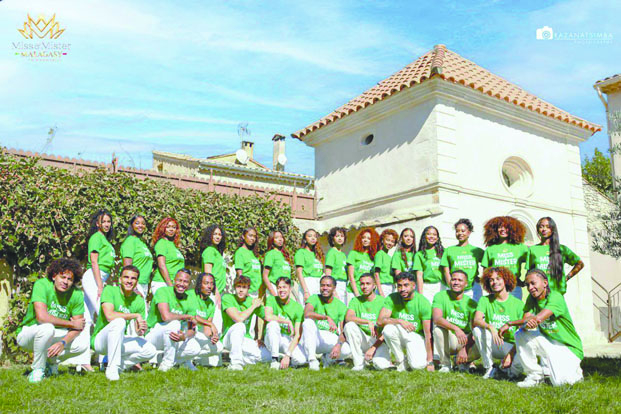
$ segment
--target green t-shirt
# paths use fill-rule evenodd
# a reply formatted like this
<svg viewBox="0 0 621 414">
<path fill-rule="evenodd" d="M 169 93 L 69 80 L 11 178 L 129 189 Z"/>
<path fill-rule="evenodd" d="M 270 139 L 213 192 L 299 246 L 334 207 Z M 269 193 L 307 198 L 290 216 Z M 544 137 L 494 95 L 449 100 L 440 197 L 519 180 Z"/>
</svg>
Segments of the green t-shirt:
<svg viewBox="0 0 621 414">
<path fill-rule="evenodd" d="M 528 263 L 529 250 L 527 246 L 523 244 L 514 245 L 514 244 L 506 243 L 490 246 L 485 250 L 481 264 L 483 268 L 494 267 L 507 267 L 520 281 L 521 273 L 521 266 Z"/>
<path fill-rule="evenodd" d="M 202 260 L 202 269 L 204 269 L 206 263 L 212 265 L 211 273 L 214 277 L 216 286 L 218 291 L 221 295 L 226 286 L 226 264 L 223 255 L 213 246 L 209 246 L 204 249 L 201 256 Z"/>
<path fill-rule="evenodd" d="M 442 291 L 436 294 L 433 299 L 432 308 L 436 308 L 442 310 L 443 316 L 444 319 L 460 328 L 466 333 L 471 333 L 471 322 L 477 307 L 477 303 L 466 295 L 463 295 L 461 300 L 456 300 L 452 292 L 447 290 L 448 291 Z"/>
<path fill-rule="evenodd" d="M 253 299 L 248 295 L 243 302 L 239 302 L 235 296 L 231 294 L 224 294 L 222 297 L 222 337 L 226 334 L 229 328 L 235 324 L 235 323 L 228 314 L 226 310 L 230 308 L 234 308 L 241 312 L 251 307 Z M 246 327 L 246 337 L 253 338 L 249 330 L 252 318 L 251 314 L 243 323 Z M 261 307 L 255 309 L 253 315 L 262 316 Z"/>
<path fill-rule="evenodd" d="M 557 281 L 555 278 L 551 277 L 548 269 L 549 265 L 549 245 L 534 245 L 529 248 L 528 270 L 536 268 L 545 272 L 548 277 L 549 285 L 551 290 L 556 291 L 562 294 L 565 294 L 567 289 L 567 282 L 564 270 L 560 281 Z M 559 246 L 563 263 L 573 266 L 581 260 L 579 256 L 574 253 L 571 249 L 564 245 Z"/>
<path fill-rule="evenodd" d="M 398 292 L 395 292 L 386 297 L 384 300 L 383 308 L 387 309 L 391 311 L 391 318 L 396 319 L 400 319 L 412 323 L 415 327 L 415 332 L 422 335 L 423 329 L 423 321 L 431 320 L 432 314 L 431 304 L 429 302 L 422 294 L 415 292 L 411 300 L 405 301 Z"/>
<path fill-rule="evenodd" d="M 287 304 L 282 304 L 280 298 L 272 296 L 268 296 L 266 302 L 265 308 L 272 308 L 273 315 L 290 320 L 294 324 L 303 322 L 304 310 L 302 306 L 292 298 L 290 298 Z M 291 335 L 286 324 L 280 324 L 282 334 Z"/>
<path fill-rule="evenodd" d="M 116 257 L 113 245 L 107 240 L 104 234 L 98 231 L 89 238 L 88 245 L 88 262 L 87 269 L 91 269 L 92 267 L 90 252 L 97 252 L 98 256 L 97 261 L 100 269 L 106 273 L 109 273 L 114 266 Z"/>
<path fill-rule="evenodd" d="M 344 252 L 340 251 L 337 248 L 333 247 L 328 251 L 325 261 L 325 266 L 332 269 L 331 275 L 335 280 L 340 281 L 347 281 L 346 264 L 347 257 Z"/>
<path fill-rule="evenodd" d="M 138 268 L 140 272 L 138 283 L 141 284 L 148 284 L 150 281 L 153 268 L 153 255 L 145 242 L 140 238 L 134 235 L 129 235 L 123 242 L 120 248 L 121 258 L 128 258 L 132 259 L 132 264 Z"/>
<path fill-rule="evenodd" d="M 276 249 L 273 249 L 266 253 L 264 260 L 264 267 L 270 269 L 270 274 L 269 272 L 268 278 L 270 282 L 275 284 L 279 277 L 286 277 L 291 278 L 291 267 L 280 250 Z"/>
<path fill-rule="evenodd" d="M 258 258 L 254 255 L 253 251 L 249 250 L 244 246 L 242 246 L 236 250 L 234 254 L 234 265 L 236 270 L 242 270 L 242 275 L 249 277 L 251 282 L 249 293 L 257 292 L 262 282 L 261 269 L 261 264 Z"/>
<path fill-rule="evenodd" d="M 362 274 L 368 273 L 373 274 L 374 268 L 374 263 L 369 256 L 367 252 L 362 253 L 355 250 L 351 250 L 347 258 L 347 264 L 353 266 L 354 270 L 354 279 L 356 283 L 359 293 L 360 291 L 360 285 L 359 280 Z M 351 285 L 348 283 L 347 291 L 353 292 Z"/>
<path fill-rule="evenodd" d="M 157 305 L 160 303 L 168 303 L 170 312 L 179 315 L 195 315 L 196 309 L 195 300 L 193 291 L 186 291 L 181 299 L 178 299 L 173 286 L 166 286 L 158 289 L 153 297 L 148 314 L 147 322 L 149 329 L 153 328 L 157 323 L 162 323 L 163 321 L 161 314 Z"/>
<path fill-rule="evenodd" d="M 321 278 L 323 275 L 323 265 L 320 260 L 316 259 L 315 253 L 305 248 L 301 248 L 296 251 L 294 258 L 294 262 L 296 267 L 302 267 L 303 271 L 302 273 L 304 278 L 308 277 Z"/>
<path fill-rule="evenodd" d="M 345 304 L 339 299 L 335 298 L 329 303 L 322 301 L 319 295 L 311 295 L 307 301 L 307 303 L 312 305 L 315 313 L 322 315 L 330 316 L 337 326 L 344 320 L 347 308 Z M 327 320 L 315 320 L 316 325 L 319 330 L 329 330 L 329 324 Z"/>
<path fill-rule="evenodd" d="M 356 317 L 376 323 L 378 317 L 381 310 L 384 306 L 384 297 L 376 294 L 373 301 L 369 301 L 364 298 L 364 296 L 359 296 L 352 299 L 347 307 L 355 312 Z M 363 332 L 364 332 L 368 335 L 371 335 L 370 329 L 368 325 L 364 324 L 365 325 L 359 325 Z"/>
<path fill-rule="evenodd" d="M 458 245 L 446 248 L 441 259 L 440 267 L 448 268 L 451 273 L 455 270 L 461 270 L 465 271 L 468 277 L 468 283 L 466 287 L 466 290 L 472 289 L 474 280 L 478 273 L 478 269 L 484 254 L 484 250 L 480 248 L 471 245 L 463 246 L 456 246 Z"/>
<path fill-rule="evenodd" d="M 375 255 L 374 262 L 375 271 L 379 272 L 379 279 L 381 284 L 393 284 L 394 280 L 391 271 L 391 265 L 392 257 L 388 253 L 383 250 L 381 250 Z"/>
<path fill-rule="evenodd" d="M 402 254 L 399 248 L 393 254 L 392 258 L 391 267 L 393 270 L 397 270 L 401 272 L 409 271 L 413 267 L 413 262 L 414 252 L 410 251 L 405 251 L 407 263 L 403 261 Z"/>
<path fill-rule="evenodd" d="M 192 295 L 194 300 L 193 308 L 195 312 L 195 315 L 204 319 L 207 320 L 214 317 L 215 309 L 215 305 L 213 301 L 208 297 L 204 299 L 195 293 Z M 200 326 L 204 326 L 203 324 L 199 324 Z"/>
<path fill-rule="evenodd" d="M 439 268 L 441 261 L 441 259 L 437 257 L 435 249 L 431 248 L 426 250 L 426 256 L 424 251 L 420 251 L 415 254 L 412 270 L 417 271 L 423 271 L 423 279 L 424 283 L 442 283 L 446 286 L 445 280 L 441 273 Z"/>
<path fill-rule="evenodd" d="M 542 334 L 567 346 L 579 359 L 583 359 L 583 353 L 582 342 L 574 327 L 573 322 L 566 303 L 562 294 L 552 291 L 545 299 L 538 301 L 529 295 L 524 306 L 524 313 L 538 314 L 544 309 L 548 309 L 554 314 L 539 325 L 539 329 Z"/>
<path fill-rule="evenodd" d="M 501 301 L 491 295 L 481 297 L 477 305 L 476 311 L 483 313 L 486 322 L 492 325 L 498 330 L 505 324 L 511 321 L 522 319 L 524 303 L 510 294 L 505 301 Z M 515 344 L 514 335 L 518 327 L 511 327 L 505 334 L 503 339 L 509 343 Z"/>
<path fill-rule="evenodd" d="M 174 281 L 177 272 L 185 266 L 185 261 L 181 252 L 173 242 L 165 238 L 162 238 L 157 241 L 154 247 L 156 257 L 163 256 L 165 259 L 166 266 L 171 282 Z M 153 280 L 155 282 L 163 282 L 165 281 L 157 265 Z"/>
<path fill-rule="evenodd" d="M 136 313 L 141 315 L 144 320 L 145 316 L 145 305 L 144 298 L 132 292 L 130 296 L 126 297 L 121 290 L 120 286 L 107 285 L 103 290 L 101 297 L 101 302 L 93 334 L 91 337 L 91 347 L 94 347 L 94 342 L 95 338 L 100 331 L 108 325 L 110 321 L 108 321 L 103 312 L 103 303 L 111 303 L 114 307 L 114 311 L 122 313 Z M 126 326 L 130 321 L 126 321 Z"/>
<path fill-rule="evenodd" d="M 82 291 L 72 287 L 69 291 L 62 293 L 57 292 L 52 281 L 46 278 L 36 280 L 33 286 L 31 297 L 26 314 L 21 324 L 16 333 L 19 334 L 24 326 L 30 326 L 38 324 L 34 308 L 34 302 L 46 303 L 47 307 L 47 311 L 49 315 L 66 320 L 70 320 L 72 316 L 84 314 L 84 296 Z"/>
</svg>

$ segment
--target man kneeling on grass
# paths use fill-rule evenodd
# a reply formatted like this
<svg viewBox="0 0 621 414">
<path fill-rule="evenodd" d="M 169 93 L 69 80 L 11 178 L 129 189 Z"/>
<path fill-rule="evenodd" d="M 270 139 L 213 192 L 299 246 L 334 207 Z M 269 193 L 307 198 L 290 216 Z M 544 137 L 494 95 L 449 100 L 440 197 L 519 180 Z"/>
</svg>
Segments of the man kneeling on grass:
<svg viewBox="0 0 621 414">
<path fill-rule="evenodd" d="M 115 381 L 119 379 L 119 371 L 149 360 L 156 355 L 156 348 L 141 336 L 146 332 L 147 326 L 145 319 L 145 303 L 143 297 L 133 292 L 137 285 L 140 272 L 136 266 L 129 265 L 122 268 L 119 282 L 121 286 L 105 286 L 101 296 L 101 304 L 98 314 L 93 335 L 91 339 L 91 344 L 96 353 L 107 356 L 108 362 L 106 373 L 108 380 Z M 126 329 L 137 334 L 132 336 L 126 334 Z M 129 324 L 133 322 L 133 327 Z"/>
<path fill-rule="evenodd" d="M 468 281 L 466 273 L 460 270 L 456 270 L 451 274 L 450 285 L 450 290 L 438 292 L 435 296 L 432 304 L 433 320 L 435 326 L 433 331 L 434 343 L 434 354 L 439 357 L 440 365 L 440 372 L 449 372 L 451 368 L 451 355 L 456 355 L 456 363 L 462 371 L 468 370 L 468 362 L 479 358 L 479 353 L 471 333 L 471 323 L 478 304 L 463 293 Z"/>
<path fill-rule="evenodd" d="M 84 297 L 82 292 L 74 286 L 81 281 L 83 270 L 78 262 L 72 259 L 58 259 L 51 263 L 47 269 L 47 278 L 37 280 L 33 286 L 31 298 L 25 317 L 17 333 L 17 342 L 19 346 L 34 354 L 31 372 L 28 377 L 29 382 L 36 383 L 42 381 L 47 367 L 49 376 L 57 374 L 57 363 L 70 357 L 84 353 L 88 349 L 89 333 L 83 329 L 85 325 L 84 315 Z"/>
<path fill-rule="evenodd" d="M 196 321 L 194 316 L 195 312 L 194 297 L 186 292 L 190 284 L 190 270 L 182 269 L 177 272 L 172 286 L 166 286 L 158 289 L 152 301 L 147 320 L 149 331 L 146 338 L 158 350 L 164 350 L 159 370 L 164 372 L 170 370 L 176 363 L 183 364 L 190 369 L 194 369 L 191 360 L 199 354 L 200 350 L 199 346 L 188 346 L 188 339 L 193 338 L 195 331 Z"/>
<path fill-rule="evenodd" d="M 415 290 L 415 275 L 408 272 L 402 272 L 396 276 L 397 292 L 393 293 L 386 297 L 378 318 L 378 326 L 383 327 L 384 339 L 396 361 L 397 371 L 401 372 L 406 370 L 405 356 L 407 356 L 407 363 L 411 369 L 421 369 L 425 368 L 429 371 L 434 371 L 431 337 L 431 306 L 428 300 Z M 405 347 L 406 353 L 402 352 Z"/>
</svg>

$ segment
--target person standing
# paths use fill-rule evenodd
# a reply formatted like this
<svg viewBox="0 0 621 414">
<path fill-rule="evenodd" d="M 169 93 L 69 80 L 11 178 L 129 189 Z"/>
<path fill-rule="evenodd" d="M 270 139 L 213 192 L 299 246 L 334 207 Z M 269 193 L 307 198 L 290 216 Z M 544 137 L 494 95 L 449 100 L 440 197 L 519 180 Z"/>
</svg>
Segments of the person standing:
<svg viewBox="0 0 621 414">
<path fill-rule="evenodd" d="M 446 283 L 439 268 L 444 251 L 438 230 L 433 226 L 428 226 L 423 231 L 420 239 L 418 251 L 415 255 L 412 270 L 415 271 L 417 279 L 417 290 L 421 293 L 431 302 L 433 302 L 435 295 L 442 290 L 447 290 Z"/>
<path fill-rule="evenodd" d="M 347 256 L 342 250 L 347 238 L 347 229 L 340 227 L 334 227 L 330 229 L 328 236 L 328 242 L 331 247 L 326 255 L 324 275 L 331 276 L 336 280 L 337 285 L 336 292 L 336 297 L 346 303 L 347 285 L 347 273 L 346 269 L 347 263 Z"/>
<path fill-rule="evenodd" d="M 374 260 L 379 244 L 379 236 L 374 228 L 365 228 L 360 231 L 355 240 L 353 250 L 350 251 L 347 258 L 347 270 L 349 283 L 347 293 L 347 300 L 345 304 L 355 297 L 360 296 L 359 279 L 362 274 L 374 272 Z"/>
<path fill-rule="evenodd" d="M 203 232 L 200 243 L 202 268 L 204 273 L 212 274 L 215 280 L 215 285 L 212 291 L 213 300 L 216 308 L 213 318 L 215 324 L 220 332 L 222 328 L 222 318 L 221 297 L 227 285 L 227 265 L 224 257 L 227 240 L 227 235 L 224 229 L 218 225 L 209 225 Z"/>
<path fill-rule="evenodd" d="M 380 248 L 374 258 L 374 263 L 375 281 L 379 295 L 384 297 L 394 292 L 394 280 L 391 267 L 392 257 L 391 251 L 397 241 L 398 235 L 393 229 L 385 229 L 380 236 Z"/>
<path fill-rule="evenodd" d="M 184 268 L 185 264 L 185 260 L 183 255 L 179 249 L 180 238 L 181 236 L 179 224 L 175 219 L 168 217 L 160 221 L 155 230 L 152 237 L 156 258 L 157 267 L 151 285 L 151 290 L 154 296 L 159 288 L 167 286 L 169 287 L 173 286 L 173 280 L 178 271 Z"/>
<path fill-rule="evenodd" d="M 261 272 L 261 263 L 259 259 L 258 242 L 258 234 L 255 228 L 249 227 L 244 229 L 240 238 L 238 248 L 234 254 L 234 264 L 236 272 L 236 276 L 245 276 L 249 278 L 251 282 L 249 289 L 249 293 L 250 297 L 258 297 L 262 279 Z"/>
<path fill-rule="evenodd" d="M 276 282 L 280 277 L 291 278 L 291 258 L 288 250 L 285 245 L 285 241 L 284 234 L 279 231 L 274 231 L 269 234 L 267 242 L 267 252 L 264 259 L 263 280 L 264 285 L 271 296 L 278 296 Z"/>
<path fill-rule="evenodd" d="M 399 239 L 397 251 L 393 254 L 392 258 L 391 267 L 395 276 L 402 272 L 412 272 L 412 269 L 414 258 L 416 251 L 414 230 L 410 228 L 406 228 L 401 231 Z"/>
<path fill-rule="evenodd" d="M 148 246 L 144 240 L 144 235 L 146 228 L 146 221 L 144 217 L 140 215 L 135 215 L 130 220 L 126 239 L 121 243 L 120 251 L 124 266 L 134 265 L 139 269 L 140 273 L 136 289 L 142 296 L 146 302 L 153 269 L 153 256 Z"/>
<path fill-rule="evenodd" d="M 318 242 L 318 233 L 313 229 L 308 229 L 303 234 L 300 248 L 296 251 L 294 259 L 296 268 L 296 273 L 298 280 L 300 291 L 300 296 L 306 302 L 310 296 L 319 293 L 319 279 L 323 276 L 324 260 L 323 252 Z"/>
</svg>

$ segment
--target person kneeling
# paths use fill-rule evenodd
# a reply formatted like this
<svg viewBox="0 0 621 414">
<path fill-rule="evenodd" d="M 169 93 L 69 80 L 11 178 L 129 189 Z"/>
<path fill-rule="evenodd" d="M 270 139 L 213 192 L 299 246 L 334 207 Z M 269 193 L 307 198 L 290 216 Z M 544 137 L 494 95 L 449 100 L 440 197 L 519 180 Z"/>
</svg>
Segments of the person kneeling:
<svg viewBox="0 0 621 414">
<path fill-rule="evenodd" d="M 317 353 L 322 354 L 324 367 L 331 365 L 335 360 L 341 361 L 351 354 L 349 344 L 345 342 L 345 337 L 343 333 L 343 323 L 346 311 L 346 306 L 342 301 L 335 297 L 336 281 L 332 276 L 323 276 L 320 280 L 320 294 L 310 296 L 305 306 L 302 339 L 304 349 L 309 362 L 309 369 L 318 371 L 320 366 L 317 357 Z"/>
<path fill-rule="evenodd" d="M 401 372 L 406 370 L 405 356 L 407 356 L 407 365 L 412 369 L 421 369 L 426 368 L 427 371 L 434 371 L 432 346 L 431 341 L 431 306 L 428 300 L 421 294 L 416 291 L 415 286 L 416 275 L 408 272 L 402 272 L 395 277 L 397 285 L 397 292 L 393 293 L 386 297 L 378 318 L 378 326 L 383 327 L 383 337 L 397 363 L 397 371 Z M 402 352 L 405 347 L 406 353 Z"/>
<path fill-rule="evenodd" d="M 145 303 L 143 297 L 133 292 L 138 282 L 139 272 L 138 268 L 132 265 L 123 267 L 120 277 L 120 286 L 105 286 L 101 296 L 101 304 L 98 314 L 93 335 L 91 339 L 91 344 L 96 353 L 107 356 L 108 362 L 105 375 L 109 380 L 114 381 L 119 379 L 119 371 L 149 360 L 156 355 L 156 348 L 140 336 L 146 332 L 147 324 L 144 320 L 145 316 Z M 130 331 L 134 331 L 138 336 L 126 336 L 125 333 L 131 320 L 135 323 L 134 327 L 130 327 Z"/>
<path fill-rule="evenodd" d="M 262 308 L 262 298 L 250 298 L 249 293 L 251 282 L 249 277 L 241 275 L 235 278 L 234 283 L 235 295 L 231 294 L 222 295 L 223 326 L 223 335 L 222 340 L 224 348 L 230 351 L 230 362 L 229 369 L 234 370 L 242 370 L 245 364 L 255 364 L 259 362 L 267 362 L 271 359 L 269 353 L 265 347 L 260 347 L 256 341 L 249 335 L 249 330 L 253 315 L 260 316 Z"/>
<path fill-rule="evenodd" d="M 153 298 L 147 319 L 148 331 L 145 339 L 156 347 L 157 351 L 163 351 L 162 359 L 159 370 L 164 372 L 170 370 L 176 363 L 183 364 L 190 369 L 194 369 L 191 360 L 199 354 L 200 350 L 197 346 L 193 346 L 188 340 L 194 336 L 196 323 L 194 305 L 195 299 L 186 292 L 190 284 L 190 270 L 182 269 L 177 272 L 172 286 L 165 286 L 158 289 Z"/>
<path fill-rule="evenodd" d="M 544 375 L 549 373 L 552 385 L 573 384 L 583 379 L 583 374 L 580 365 L 583 355 L 582 341 L 576 331 L 566 303 L 562 294 L 550 290 L 547 277 L 543 271 L 536 269 L 531 269 L 526 276 L 525 283 L 530 294 L 524 307 L 524 319 L 509 322 L 500 329 L 499 334 L 504 334 L 510 327 L 525 325 L 515 333 L 518 356 L 527 376 L 524 381 L 518 383 L 518 387 L 531 387 L 537 385 L 543 381 Z M 546 370 L 536 361 L 539 356 Z"/>
<path fill-rule="evenodd" d="M 85 325 L 84 312 L 84 297 L 82 291 L 76 289 L 75 285 L 80 282 L 84 270 L 76 260 L 63 258 L 53 261 L 46 270 L 47 277 L 35 282 L 26 314 L 20 327 L 17 331 L 17 342 L 20 347 L 33 353 L 32 371 L 28 377 L 29 382 L 37 383 L 43 380 L 45 376 L 46 366 L 49 374 L 56 375 L 58 362 L 83 353 L 88 350 L 89 333 L 83 329 Z"/>
<path fill-rule="evenodd" d="M 350 346 L 354 365 L 352 370 L 357 371 L 363 370 L 365 361 L 371 361 L 377 369 L 387 369 L 390 365 L 390 353 L 381 334 L 380 329 L 376 326 L 376 322 L 384 303 L 384 297 L 375 294 L 376 284 L 374 276 L 369 273 L 364 273 L 359 279 L 361 295 L 352 299 L 349 304 L 345 319 L 346 323 L 344 329 L 346 338 Z"/>
<path fill-rule="evenodd" d="M 267 349 L 271 352 L 272 361 L 271 368 L 276 369 L 287 369 L 289 365 L 298 366 L 306 363 L 306 358 L 299 344 L 301 333 L 301 329 L 304 311 L 303 307 L 296 301 L 291 299 L 291 280 L 287 277 L 281 277 L 276 280 L 277 296 L 268 296 L 265 307 L 265 319 L 267 323 L 266 330 L 265 341 Z M 278 359 L 280 352 L 284 352 L 284 356 L 279 364 Z"/>
<path fill-rule="evenodd" d="M 477 303 L 463 293 L 468 282 L 466 273 L 460 270 L 456 270 L 451 274 L 450 285 L 450 290 L 438 292 L 434 297 L 432 305 L 433 319 L 435 326 L 433 331 L 434 343 L 434 353 L 440 359 L 440 372 L 449 372 L 451 368 L 451 355 L 456 355 L 456 362 L 462 372 L 468 369 L 467 363 L 480 357 L 471 333 L 471 322 L 476 309 Z"/>
</svg>

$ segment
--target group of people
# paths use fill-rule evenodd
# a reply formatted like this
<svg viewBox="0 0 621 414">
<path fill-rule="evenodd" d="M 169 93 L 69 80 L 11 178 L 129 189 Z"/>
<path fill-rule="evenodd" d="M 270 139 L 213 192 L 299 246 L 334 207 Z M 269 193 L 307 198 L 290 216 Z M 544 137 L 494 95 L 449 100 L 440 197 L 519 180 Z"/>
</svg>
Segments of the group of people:
<svg viewBox="0 0 621 414">
<path fill-rule="evenodd" d="M 484 225 L 485 250 L 468 244 L 474 225 L 466 218 L 454 224 L 457 245 L 444 248 L 437 227 L 426 226 L 416 249 L 414 229 L 406 228 L 399 233 L 389 228 L 379 234 L 372 227 L 360 230 L 348 255 L 344 251 L 347 229 L 335 227 L 328 234 L 329 251 L 324 255 L 316 230 L 305 231 L 299 248 L 292 257 L 285 243 L 285 234 L 276 230 L 268 235 L 267 250 L 261 259 L 256 228 L 244 229 L 233 257 L 235 272 L 232 289 L 227 292 L 226 231 L 217 224 L 206 228 L 200 241 L 202 271 L 194 279 L 179 248 L 180 226 L 173 218 L 164 218 L 156 227 L 151 241 L 156 260 L 144 237 L 147 221 L 141 216 L 131 217 L 127 235 L 120 248 L 122 264 L 117 283 L 105 285 L 116 262 L 112 216 L 104 210 L 94 214 L 88 242 L 88 264 L 85 273 L 74 259 L 58 259 L 47 268 L 47 277 L 37 281 L 17 340 L 20 346 L 35 353 L 29 380 L 35 383 L 56 372 L 58 360 L 74 357 L 88 370 L 90 366 L 90 348 L 107 359 L 106 378 L 117 381 L 123 369 L 141 369 L 141 362 L 155 362 L 163 372 L 177 365 L 196 371 L 196 365 L 220 366 L 224 349 L 229 352 L 229 369 L 240 370 L 246 365 L 266 361 L 274 370 L 307 364 L 312 371 L 351 359 L 356 372 L 368 366 L 383 369 L 469 370 L 479 357 L 485 369 L 484 378 L 526 376 L 517 386 L 537 386 L 547 375 L 554 386 L 581 380 L 582 345 L 564 299 L 568 281 L 584 267 L 581 259 L 559 241 L 557 226 L 550 216 L 540 219 L 536 226 L 541 242 L 529 248 L 524 244 L 525 226 L 513 217 L 494 217 Z M 522 302 L 522 286 L 528 290 L 528 297 Z M 566 275 L 564 265 L 574 266 Z M 482 297 L 481 288 L 489 294 Z"/>
</svg>

